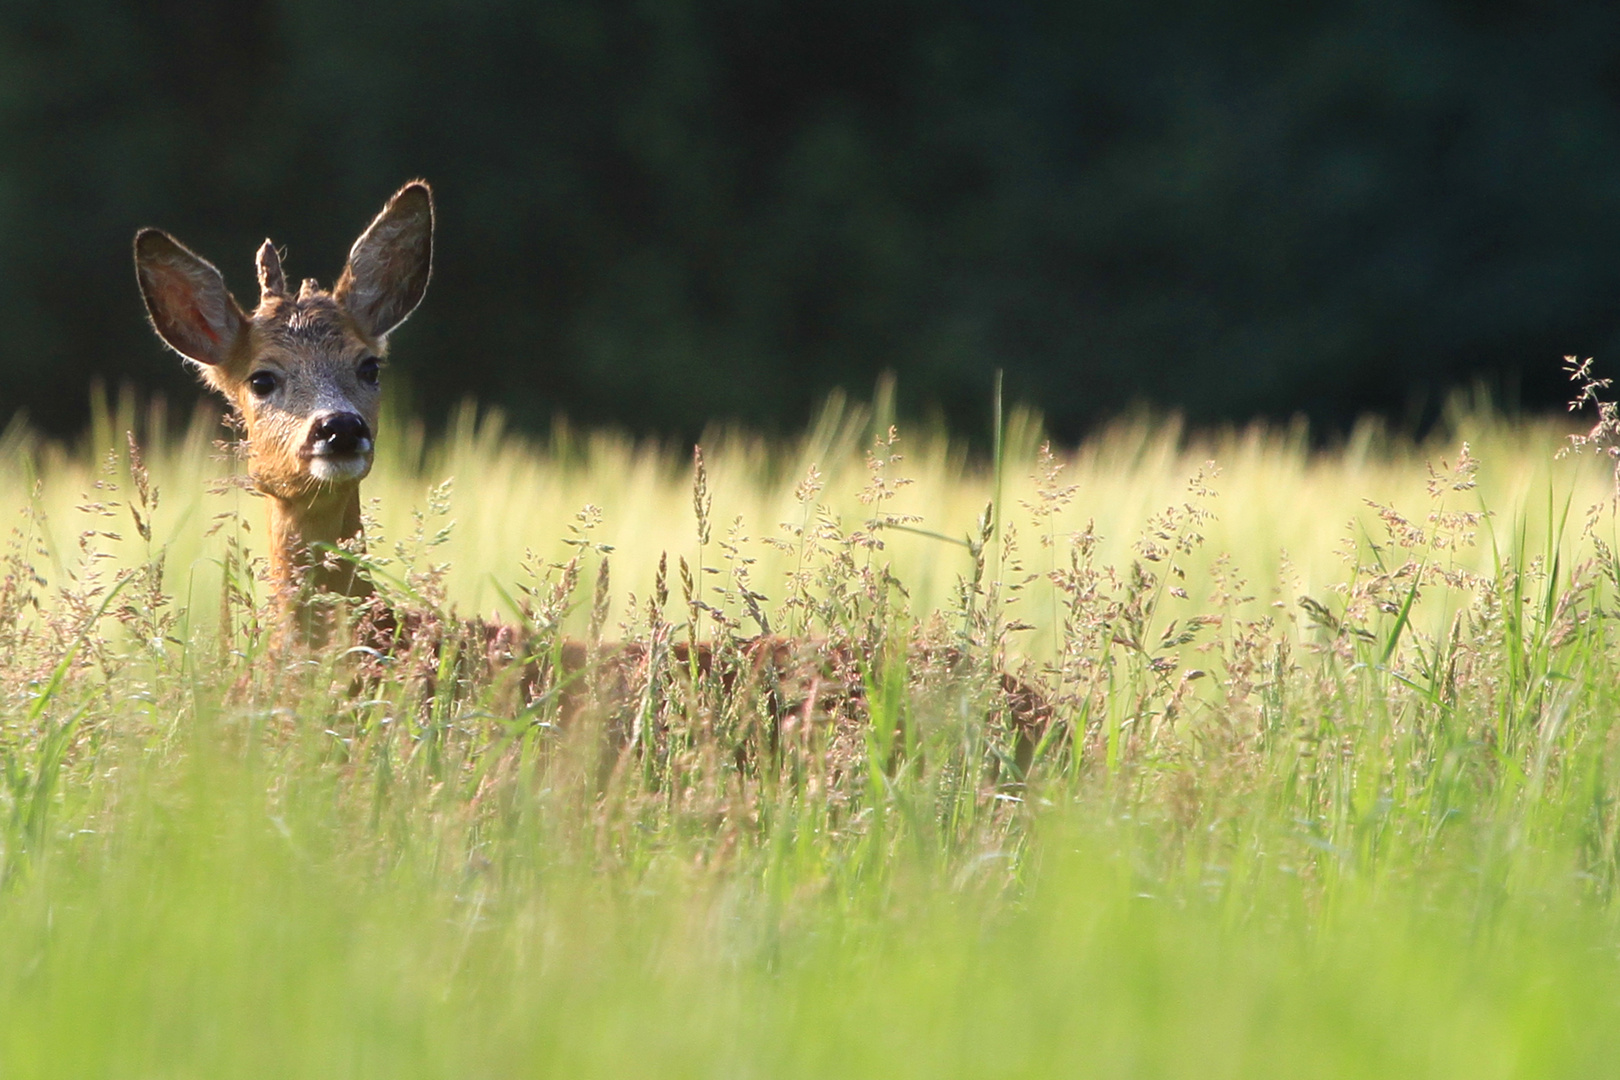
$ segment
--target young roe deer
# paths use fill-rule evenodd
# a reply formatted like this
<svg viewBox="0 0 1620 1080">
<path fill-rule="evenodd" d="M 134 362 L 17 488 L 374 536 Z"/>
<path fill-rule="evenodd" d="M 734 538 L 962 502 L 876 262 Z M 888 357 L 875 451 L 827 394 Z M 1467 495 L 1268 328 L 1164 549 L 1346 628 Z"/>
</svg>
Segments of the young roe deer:
<svg viewBox="0 0 1620 1080">
<path fill-rule="evenodd" d="M 434 208 L 429 185 L 417 180 L 402 187 L 352 246 L 345 269 L 330 292 L 308 278 L 296 293 L 289 290 L 274 243 L 267 239 L 256 253 L 260 300 L 253 312 L 244 313 L 215 267 L 160 229 L 141 229 L 134 242 L 137 277 L 152 324 L 163 341 L 195 365 L 205 382 L 232 403 L 245 429 L 250 476 L 269 506 L 270 581 L 283 614 L 306 610 L 309 590 L 352 596 L 370 595 L 372 583 L 347 564 L 333 567 L 314 557 L 314 545 L 357 540 L 361 527 L 359 485 L 371 469 L 380 400 L 380 376 L 389 336 L 422 301 L 431 273 Z"/>
<path fill-rule="evenodd" d="M 434 209 L 429 185 L 415 180 L 400 189 L 353 245 L 345 268 L 330 292 L 310 278 L 295 293 L 289 290 L 274 243 L 267 239 L 256 253 L 260 300 L 251 314 L 239 307 L 217 268 L 163 231 L 147 228 L 136 234 L 134 249 L 138 280 L 152 324 L 162 340 L 196 366 L 203 379 L 233 405 L 245 430 L 250 477 L 269 505 L 270 581 L 284 629 L 300 629 L 306 641 L 324 636 L 331 616 L 321 594 L 363 599 L 374 595 L 374 584 L 350 562 L 334 562 L 321 556 L 321 546 L 361 541 L 360 484 L 372 467 L 380 401 L 379 381 L 389 335 L 420 305 L 431 275 Z M 752 678 L 777 704 L 778 715 L 801 706 L 805 719 L 834 712 L 851 719 L 863 691 L 854 656 L 821 643 L 766 636 L 743 644 L 722 665 L 712 644 L 669 643 L 662 655 L 685 668 L 717 673 L 728 690 L 738 678 Z M 590 675 L 606 689 L 601 698 L 630 698 L 650 679 L 658 650 L 630 644 L 597 655 L 598 670 L 588 672 L 589 650 L 579 643 L 565 643 L 551 656 L 559 670 L 545 672 L 512 628 L 475 624 L 484 652 L 524 663 L 526 695 L 548 682 L 561 689 L 563 714 L 576 710 L 588 695 L 581 676 Z M 996 678 L 1002 707 L 1018 737 L 1018 766 L 1024 768 L 1051 713 L 1038 692 L 1005 672 Z M 441 647 L 416 615 L 382 609 L 371 616 L 372 642 L 387 650 Z M 924 660 L 959 667 L 956 649 L 933 650 Z"/>
</svg>

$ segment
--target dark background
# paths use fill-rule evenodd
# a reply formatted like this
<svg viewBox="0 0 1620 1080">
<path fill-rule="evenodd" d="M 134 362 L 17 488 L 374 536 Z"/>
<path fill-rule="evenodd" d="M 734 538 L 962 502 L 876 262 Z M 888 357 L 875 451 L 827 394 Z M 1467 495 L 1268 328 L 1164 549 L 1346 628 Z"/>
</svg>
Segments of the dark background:
<svg viewBox="0 0 1620 1080">
<path fill-rule="evenodd" d="M 244 304 L 254 303 L 251 252 L 267 234 L 288 249 L 288 276 L 333 279 L 352 239 L 402 180 L 423 175 L 436 185 L 441 224 L 434 286 L 393 353 L 429 415 L 471 393 L 533 426 L 556 414 L 675 435 L 724 417 L 779 431 L 799 424 L 832 386 L 867 393 L 881 370 L 897 372 L 903 411 L 941 410 L 963 428 L 983 429 L 992 369 L 1005 367 L 1010 396 L 1038 406 L 1065 437 L 1140 400 L 1181 409 L 1197 422 L 1306 413 L 1326 431 L 1369 409 L 1419 423 L 1451 387 L 1483 381 L 1503 400 L 1541 408 L 1563 400 L 1562 354 L 1613 356 L 1620 345 L 1620 11 L 1616 4 L 1458 0 L 968 2 L 964 0 L 376 0 L 6 0 L 0 7 L 0 422 L 21 406 L 46 430 L 70 434 L 84 422 L 93 378 L 193 399 L 196 384 L 144 325 L 128 253 L 137 226 L 161 224 L 218 263 Z"/>
</svg>

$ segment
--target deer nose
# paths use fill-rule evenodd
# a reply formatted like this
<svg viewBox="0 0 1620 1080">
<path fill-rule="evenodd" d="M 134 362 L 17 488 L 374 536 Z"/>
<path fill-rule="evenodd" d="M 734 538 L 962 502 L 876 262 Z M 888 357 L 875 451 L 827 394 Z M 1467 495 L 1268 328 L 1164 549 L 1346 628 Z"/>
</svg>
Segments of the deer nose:
<svg viewBox="0 0 1620 1080">
<path fill-rule="evenodd" d="M 340 456 L 371 452 L 372 447 L 372 434 L 364 418 L 352 412 L 331 412 L 318 418 L 310 431 L 310 452 L 317 456 Z"/>
</svg>

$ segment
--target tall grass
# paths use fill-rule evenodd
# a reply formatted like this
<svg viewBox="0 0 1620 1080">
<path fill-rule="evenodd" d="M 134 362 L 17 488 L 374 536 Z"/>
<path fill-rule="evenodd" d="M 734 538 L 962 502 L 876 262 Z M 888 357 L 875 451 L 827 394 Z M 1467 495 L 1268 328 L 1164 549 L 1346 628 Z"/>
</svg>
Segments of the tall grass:
<svg viewBox="0 0 1620 1080">
<path fill-rule="evenodd" d="M 468 410 L 439 441 L 399 417 L 385 423 L 368 535 L 384 590 L 446 627 L 439 647 L 387 656 L 285 643 L 262 611 L 260 513 L 202 419 L 173 439 L 126 404 L 104 410 L 80 447 L 46 445 L 16 426 L 1 439 L 0 505 L 17 525 L 0 584 L 0 1075 L 833 1075 L 1118 1076 L 1587 1075 L 1604 1071 L 1620 1041 L 1616 909 L 1617 538 L 1606 463 L 1557 456 L 1562 430 L 1458 410 L 1444 435 L 1420 446 L 1367 426 L 1334 451 L 1312 450 L 1301 430 L 1257 428 L 1192 436 L 1168 422 L 1126 421 L 1070 453 L 1049 453 L 1029 418 L 1009 417 L 993 469 L 937 431 L 894 437 L 876 411 L 836 401 L 795 443 L 712 432 L 701 454 L 564 429 L 535 444 Z M 584 710 L 565 718 L 557 686 L 518 686 L 519 665 L 488 664 L 456 629 L 472 616 L 524 624 L 523 647 L 543 660 L 567 636 L 595 649 Z M 769 626 L 823 657 L 831 687 L 813 709 L 802 682 L 747 671 L 742 643 Z M 1041 688 L 1055 714 L 1026 770 L 994 679 L 1005 669 Z M 717 660 L 701 668 L 671 647 L 701 630 Z M 652 662 L 625 673 L 621 642 Z"/>
</svg>

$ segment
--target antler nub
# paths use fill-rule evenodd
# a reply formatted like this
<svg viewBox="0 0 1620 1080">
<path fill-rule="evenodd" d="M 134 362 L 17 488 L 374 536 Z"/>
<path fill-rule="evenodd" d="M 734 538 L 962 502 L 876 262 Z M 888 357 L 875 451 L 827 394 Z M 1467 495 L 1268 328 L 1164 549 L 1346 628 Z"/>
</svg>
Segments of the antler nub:
<svg viewBox="0 0 1620 1080">
<path fill-rule="evenodd" d="M 258 250 L 256 258 L 257 272 L 261 293 L 261 302 L 274 297 L 283 297 L 287 295 L 286 282 L 279 255 L 271 239 L 266 239 Z"/>
</svg>

